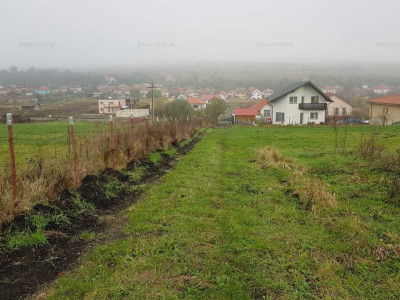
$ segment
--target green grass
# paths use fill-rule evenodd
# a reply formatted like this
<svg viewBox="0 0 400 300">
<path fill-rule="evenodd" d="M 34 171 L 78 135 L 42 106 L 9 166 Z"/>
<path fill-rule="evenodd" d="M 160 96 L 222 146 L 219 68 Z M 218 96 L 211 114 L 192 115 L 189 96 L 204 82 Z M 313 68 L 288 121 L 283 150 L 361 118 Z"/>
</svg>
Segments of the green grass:
<svg viewBox="0 0 400 300">
<path fill-rule="evenodd" d="M 13 124 L 15 155 L 17 164 L 24 164 L 27 160 L 36 158 L 34 156 L 47 156 L 61 158 L 67 157 L 69 153 L 69 146 L 68 121 L 58 121 L 56 122 L 20 124 Z M 103 123 L 91 122 L 81 122 L 75 122 L 76 139 L 86 139 L 89 132 L 107 130 L 107 125 Z M 7 127 L 5 124 L 0 124 L 0 167 L 9 163 L 9 155 Z"/>
<path fill-rule="evenodd" d="M 355 155 L 361 140 L 372 134 L 382 143 L 394 151 L 400 144 L 399 128 L 395 127 L 339 127 L 339 148 L 334 151 L 335 135 L 332 127 L 235 127 L 229 129 L 209 130 L 202 141 L 186 156 L 179 161 L 174 170 L 166 174 L 161 182 L 152 186 L 144 199 L 127 209 L 128 222 L 125 228 L 126 237 L 111 243 L 98 246 L 84 257 L 82 265 L 67 276 L 60 278 L 50 295 L 50 299 L 219 299 L 311 299 L 315 298 L 336 299 L 397 299 L 400 292 L 400 209 L 386 202 L 387 188 L 381 172 Z M 277 147 L 285 156 L 294 158 L 297 165 L 307 167 L 308 175 L 320 178 L 340 202 L 339 207 L 326 209 L 314 214 L 303 209 L 297 199 L 285 192 L 285 183 L 291 175 L 291 171 L 274 168 L 263 169 L 254 161 L 257 149 L 267 145 Z M 343 146 L 345 129 L 347 133 L 346 147 Z"/>
</svg>

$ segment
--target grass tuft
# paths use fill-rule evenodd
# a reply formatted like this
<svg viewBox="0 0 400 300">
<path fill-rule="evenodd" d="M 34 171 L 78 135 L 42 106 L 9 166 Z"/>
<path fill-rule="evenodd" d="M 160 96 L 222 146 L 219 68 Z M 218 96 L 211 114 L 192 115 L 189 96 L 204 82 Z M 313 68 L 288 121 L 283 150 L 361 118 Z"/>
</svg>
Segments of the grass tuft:
<svg viewBox="0 0 400 300">
<path fill-rule="evenodd" d="M 260 165 L 263 168 L 270 168 L 268 167 L 277 168 L 288 169 L 290 170 L 294 168 L 291 164 L 295 161 L 291 158 L 284 157 L 278 149 L 273 147 L 268 146 L 262 148 L 257 151 L 257 155 L 256 160 Z"/>
</svg>

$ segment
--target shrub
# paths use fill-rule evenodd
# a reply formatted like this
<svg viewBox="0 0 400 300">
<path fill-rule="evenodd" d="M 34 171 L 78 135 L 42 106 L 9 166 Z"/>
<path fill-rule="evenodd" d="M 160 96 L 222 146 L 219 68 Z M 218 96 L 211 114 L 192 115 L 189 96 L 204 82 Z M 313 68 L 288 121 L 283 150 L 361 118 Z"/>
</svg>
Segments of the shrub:
<svg viewBox="0 0 400 300">
<path fill-rule="evenodd" d="M 113 160 L 115 156 L 118 170 L 125 167 L 128 162 L 148 158 L 151 153 L 158 149 L 167 149 L 188 137 L 201 127 L 210 125 L 210 121 L 203 119 L 192 119 L 187 122 L 186 118 L 182 121 L 155 122 L 132 126 L 128 124 L 115 124 L 115 148 L 110 150 L 110 139 L 108 130 L 89 133 L 85 133 L 84 137 L 77 135 L 77 145 L 80 179 L 90 174 L 97 174 L 106 168 L 112 167 Z M 14 208 L 11 186 L 10 169 L 0 170 L 0 223 L 11 220 L 14 216 L 22 213 L 40 202 L 47 202 L 55 199 L 62 190 L 76 188 L 73 167 L 73 159 L 66 157 L 50 157 L 41 153 L 28 159 L 25 165 L 18 166 L 18 207 Z"/>
</svg>

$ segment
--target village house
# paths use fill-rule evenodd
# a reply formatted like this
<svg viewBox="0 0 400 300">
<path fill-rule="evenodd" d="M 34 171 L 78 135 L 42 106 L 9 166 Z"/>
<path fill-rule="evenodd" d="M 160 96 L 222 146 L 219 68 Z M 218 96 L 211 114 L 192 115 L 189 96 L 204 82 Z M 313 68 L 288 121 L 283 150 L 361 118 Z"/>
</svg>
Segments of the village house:
<svg viewBox="0 0 400 300">
<path fill-rule="evenodd" d="M 99 99 L 98 102 L 99 114 L 108 114 L 115 113 L 120 110 L 130 108 L 127 105 L 126 99 Z"/>
<path fill-rule="evenodd" d="M 339 92 L 343 91 L 344 88 L 342 86 L 336 85 L 326 85 L 328 86 L 324 86 L 321 90 L 323 91 L 321 92 L 335 94 Z"/>
<path fill-rule="evenodd" d="M 261 91 L 257 89 L 256 89 L 252 91 L 250 97 L 247 99 L 252 100 L 258 100 L 262 99 L 263 95 Z"/>
<path fill-rule="evenodd" d="M 373 89 L 373 93 L 375 94 L 382 95 L 386 95 L 390 93 L 391 92 L 391 88 L 390 87 L 385 85 L 381 85 L 381 86 L 374 87 Z"/>
<path fill-rule="evenodd" d="M 259 113 L 259 111 L 257 109 L 253 108 L 235 108 L 233 113 L 234 119 L 234 123 L 243 124 L 250 124 L 256 121 L 256 117 Z"/>
<path fill-rule="evenodd" d="M 254 107 L 246 109 L 235 109 L 234 114 L 236 120 L 256 121 L 257 117 L 270 118 L 269 121 L 274 124 L 281 124 L 285 125 L 294 124 L 300 124 L 315 123 L 313 124 L 325 123 L 326 119 L 326 113 L 328 105 L 333 102 L 330 98 L 310 81 L 304 81 L 300 82 L 294 83 L 278 91 L 269 97 L 269 99 L 263 103 L 257 103 Z"/>
<path fill-rule="evenodd" d="M 40 86 L 42 87 L 37 88 L 35 92 L 36 94 L 41 95 L 49 95 L 51 93 L 51 89 L 49 87 L 45 86 Z"/>
<path fill-rule="evenodd" d="M 370 120 L 371 124 L 380 125 L 390 125 L 396 122 L 400 122 L 400 95 L 391 96 L 387 97 L 372 99 L 367 101 L 370 105 Z"/>
<path fill-rule="evenodd" d="M 194 98 L 188 98 L 187 101 L 191 107 L 195 110 L 199 110 L 207 108 L 206 107 L 206 103 L 205 103 L 202 101 L 198 99 Z"/>
<path fill-rule="evenodd" d="M 211 99 L 216 98 L 217 98 L 217 96 L 213 94 L 208 94 L 204 95 L 201 95 L 200 100 L 206 103 L 208 103 Z"/>
<path fill-rule="evenodd" d="M 255 104 L 248 108 L 234 108 L 234 123 L 249 124 L 254 122 L 257 120 L 270 123 L 272 122 L 272 107 L 268 100 L 264 98 Z"/>
<path fill-rule="evenodd" d="M 272 113 L 272 120 L 273 124 L 282 124 L 286 125 L 293 124 L 300 124 L 315 123 L 313 124 L 325 123 L 326 119 L 325 118 L 328 104 L 333 102 L 329 97 L 310 81 L 304 81 L 300 82 L 294 83 L 278 91 L 269 97 L 268 101 L 271 105 Z"/>
<path fill-rule="evenodd" d="M 274 90 L 270 89 L 266 89 L 262 91 L 263 97 L 267 98 L 273 94 L 274 92 Z"/>
<path fill-rule="evenodd" d="M 339 116 L 344 117 L 352 115 L 353 105 L 348 102 L 337 95 L 333 93 L 326 93 L 327 96 L 333 101 L 328 107 L 327 115 L 330 117 L 334 117 Z"/>
</svg>

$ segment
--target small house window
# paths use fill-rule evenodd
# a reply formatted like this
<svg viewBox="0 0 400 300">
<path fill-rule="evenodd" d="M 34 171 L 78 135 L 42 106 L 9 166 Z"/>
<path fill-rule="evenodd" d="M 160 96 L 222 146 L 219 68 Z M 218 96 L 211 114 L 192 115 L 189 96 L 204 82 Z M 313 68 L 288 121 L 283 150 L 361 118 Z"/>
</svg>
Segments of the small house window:
<svg viewBox="0 0 400 300">
<path fill-rule="evenodd" d="M 342 110 L 342 116 L 346 116 L 347 114 L 347 112 L 346 107 L 343 107 Z"/>
<path fill-rule="evenodd" d="M 282 122 L 283 124 L 284 120 L 284 113 L 277 112 L 276 115 L 276 121 L 278 122 Z"/>
<path fill-rule="evenodd" d="M 312 96 L 311 99 L 311 103 L 319 103 L 319 96 Z"/>
<path fill-rule="evenodd" d="M 335 108 L 334 114 L 335 116 L 339 115 L 339 108 Z"/>
<path fill-rule="evenodd" d="M 271 117 L 271 111 L 269 110 L 264 110 L 264 116 L 267 117 Z"/>
<path fill-rule="evenodd" d="M 302 96 L 301 101 L 301 103 L 304 103 L 305 98 L 306 97 Z"/>
<path fill-rule="evenodd" d="M 310 119 L 314 120 L 317 119 L 318 119 L 318 113 L 317 112 L 314 112 L 310 113 Z"/>
<path fill-rule="evenodd" d="M 100 112 L 104 112 L 104 109 L 102 108 L 100 108 Z"/>
<path fill-rule="evenodd" d="M 292 104 L 297 104 L 297 97 L 290 97 L 289 103 Z"/>
</svg>

